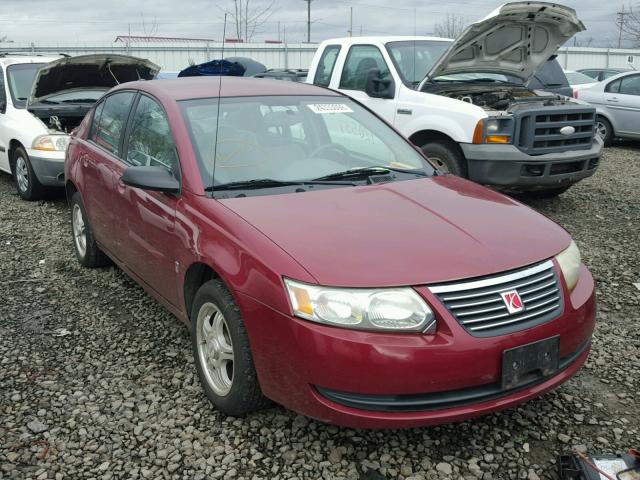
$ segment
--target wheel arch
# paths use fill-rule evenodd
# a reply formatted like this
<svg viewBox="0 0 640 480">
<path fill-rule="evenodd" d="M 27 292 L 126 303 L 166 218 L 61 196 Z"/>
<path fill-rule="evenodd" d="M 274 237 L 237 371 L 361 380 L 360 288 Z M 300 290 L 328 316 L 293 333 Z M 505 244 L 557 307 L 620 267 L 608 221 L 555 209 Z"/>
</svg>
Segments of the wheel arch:
<svg viewBox="0 0 640 480">
<path fill-rule="evenodd" d="M 612 128 L 612 133 L 615 137 L 616 130 L 616 126 L 613 120 L 613 118 L 609 113 L 599 109 L 597 109 L 596 112 L 596 120 L 597 122 L 597 117 L 602 117 L 606 119 L 608 121 Z"/>
<path fill-rule="evenodd" d="M 194 299 L 199 288 L 208 281 L 214 279 L 218 279 L 222 281 L 230 292 L 231 292 L 227 284 L 219 273 L 210 265 L 200 261 L 196 261 L 189 266 L 185 273 L 183 283 L 183 295 L 185 311 L 189 320 L 190 318 Z"/>
<path fill-rule="evenodd" d="M 15 164 L 13 159 L 14 153 L 17 148 L 21 147 L 26 150 L 26 149 L 22 143 L 18 140 L 14 138 L 12 139 L 11 139 L 9 143 L 8 158 L 9 163 L 11 172 L 13 173 L 14 171 Z"/>
<path fill-rule="evenodd" d="M 426 129 L 415 132 L 408 138 L 413 144 L 421 148 L 424 144 L 437 141 L 449 144 L 450 145 L 457 149 L 461 156 L 465 159 L 464 154 L 458 143 L 448 135 L 440 131 L 430 129 Z"/>
<path fill-rule="evenodd" d="M 67 202 L 70 203 L 72 197 L 78 190 L 74 183 L 70 180 L 68 178 L 65 184 L 65 191 Z"/>
</svg>

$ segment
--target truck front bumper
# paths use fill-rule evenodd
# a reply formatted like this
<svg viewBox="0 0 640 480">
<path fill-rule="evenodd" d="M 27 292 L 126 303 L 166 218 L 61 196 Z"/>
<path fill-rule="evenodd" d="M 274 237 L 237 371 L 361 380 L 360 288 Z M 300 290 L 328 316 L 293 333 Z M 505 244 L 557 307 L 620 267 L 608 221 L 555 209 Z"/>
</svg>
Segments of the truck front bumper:
<svg viewBox="0 0 640 480">
<path fill-rule="evenodd" d="M 464 143 L 460 144 L 468 163 L 468 174 L 469 179 L 483 184 L 517 190 L 541 190 L 568 186 L 592 175 L 598 166 L 603 144 L 599 137 L 594 137 L 591 147 L 587 150 L 570 151 L 532 156 L 521 151 L 513 145 L 495 144 L 472 144 Z"/>
</svg>

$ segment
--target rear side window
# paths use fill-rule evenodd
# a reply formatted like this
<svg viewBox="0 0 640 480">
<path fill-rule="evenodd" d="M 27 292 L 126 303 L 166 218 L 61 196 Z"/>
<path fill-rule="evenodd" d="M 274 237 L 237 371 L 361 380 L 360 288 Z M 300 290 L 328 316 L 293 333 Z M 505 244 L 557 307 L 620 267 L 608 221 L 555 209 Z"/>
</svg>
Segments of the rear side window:
<svg viewBox="0 0 640 480">
<path fill-rule="evenodd" d="M 389 69 L 380 50 L 376 47 L 372 45 L 357 45 L 350 48 L 346 59 L 340 82 L 340 88 L 352 90 L 357 90 L 364 91 L 366 86 L 368 72 L 372 69 L 376 69 L 380 70 L 380 77 L 383 79 L 388 78 L 390 74 Z"/>
<path fill-rule="evenodd" d="M 327 87 L 330 83 L 331 78 L 338 55 L 340 51 L 340 46 L 336 45 L 332 45 L 326 47 L 321 57 L 315 74 L 314 81 L 315 85 Z"/>
<path fill-rule="evenodd" d="M 104 149 L 116 156 L 121 156 L 120 148 L 122 135 L 135 94 L 134 92 L 121 92 L 108 96 L 101 104 L 97 106 L 92 127 L 92 133 L 91 140 Z"/>
<path fill-rule="evenodd" d="M 605 92 L 612 93 L 619 93 L 620 91 L 621 79 L 619 79 L 613 81 L 606 85 L 605 90 Z"/>
<path fill-rule="evenodd" d="M 140 99 L 132 118 L 126 158 L 127 163 L 137 166 L 162 166 L 173 173 L 177 173 L 179 169 L 175 144 L 166 114 L 163 109 L 155 100 L 143 95 Z"/>
<path fill-rule="evenodd" d="M 620 81 L 621 81 L 619 93 L 629 95 L 640 96 L 640 75 L 631 75 L 621 78 Z"/>
<path fill-rule="evenodd" d="M 605 71 L 603 72 L 602 73 L 602 80 L 608 79 L 609 78 L 621 72 L 609 71 Z"/>
</svg>

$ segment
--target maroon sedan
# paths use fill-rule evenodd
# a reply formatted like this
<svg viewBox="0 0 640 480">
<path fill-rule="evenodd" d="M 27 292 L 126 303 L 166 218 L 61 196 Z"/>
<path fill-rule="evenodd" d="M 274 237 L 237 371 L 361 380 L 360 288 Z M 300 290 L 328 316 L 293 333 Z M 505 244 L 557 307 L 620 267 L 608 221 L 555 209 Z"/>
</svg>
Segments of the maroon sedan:
<svg viewBox="0 0 640 480">
<path fill-rule="evenodd" d="M 514 406 L 560 385 L 578 371 L 587 359 L 595 316 L 594 282 L 569 234 L 551 221 L 508 197 L 454 176 L 439 174 L 412 145 L 362 105 L 338 93 L 305 84 L 228 77 L 222 79 L 201 78 L 127 83 L 112 89 L 89 113 L 71 140 L 65 167 L 76 257 L 83 266 L 94 267 L 113 261 L 191 328 L 195 365 L 207 396 L 216 408 L 230 415 L 241 415 L 260 407 L 268 398 L 298 412 L 326 422 L 355 427 L 407 427 L 456 421 Z"/>
</svg>

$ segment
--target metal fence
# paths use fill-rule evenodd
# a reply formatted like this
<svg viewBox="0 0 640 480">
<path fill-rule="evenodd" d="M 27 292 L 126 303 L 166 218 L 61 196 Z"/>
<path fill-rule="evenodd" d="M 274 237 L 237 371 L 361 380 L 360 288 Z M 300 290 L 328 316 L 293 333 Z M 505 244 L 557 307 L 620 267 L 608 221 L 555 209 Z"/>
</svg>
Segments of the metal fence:
<svg viewBox="0 0 640 480">
<path fill-rule="evenodd" d="M 107 52 L 132 55 L 149 59 L 159 65 L 166 71 L 178 71 L 193 63 L 198 63 L 222 57 L 222 44 L 218 42 L 208 42 L 200 44 L 134 43 L 129 44 L 117 42 L 113 43 L 0 43 L 0 51 L 50 54 L 61 53 L 76 55 Z M 317 44 L 244 44 L 226 43 L 224 47 L 224 57 L 239 56 L 252 58 L 264 64 L 269 68 L 308 68 L 317 47 Z M 640 69 L 640 49 L 615 49 L 572 47 L 562 47 L 558 53 L 558 59 L 563 68 L 571 70 L 592 67 L 629 67 L 629 59 L 636 68 Z"/>
</svg>

